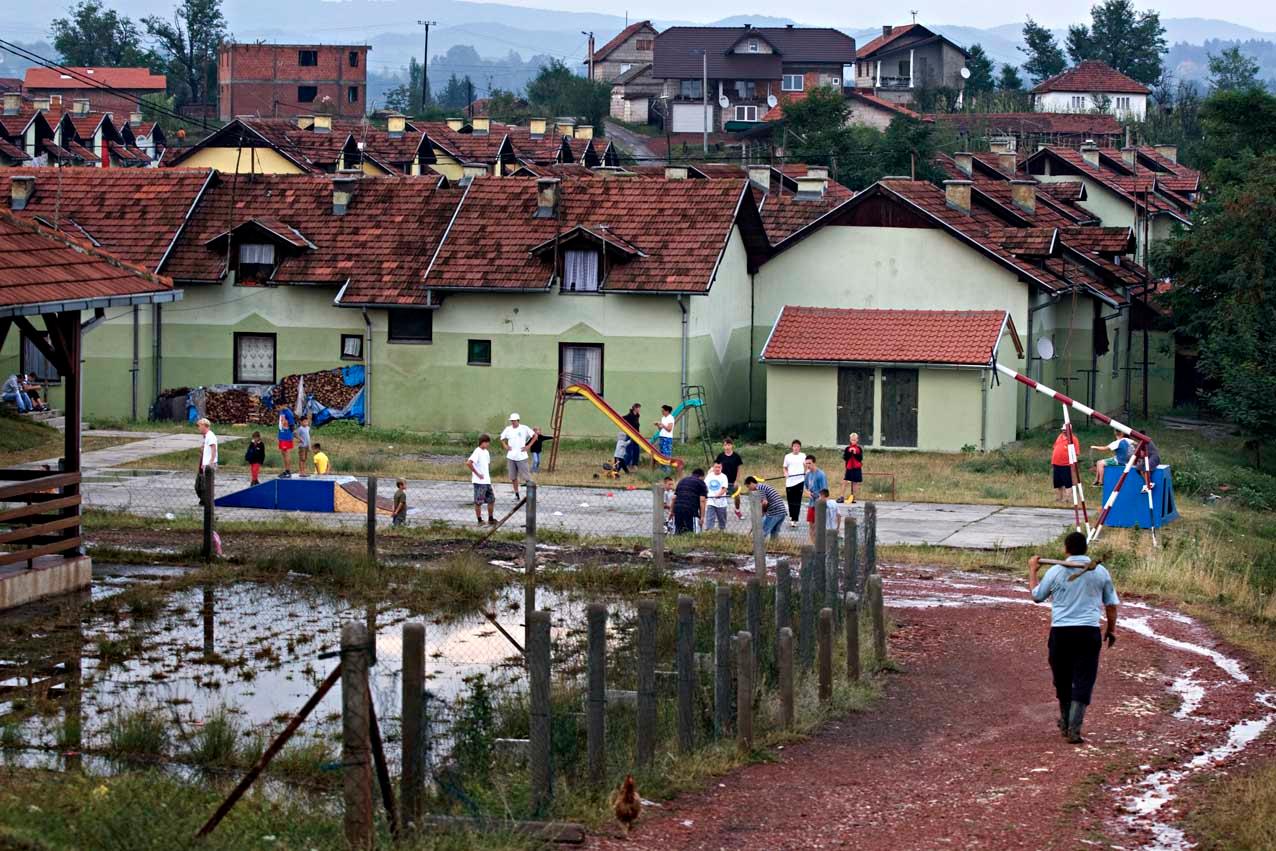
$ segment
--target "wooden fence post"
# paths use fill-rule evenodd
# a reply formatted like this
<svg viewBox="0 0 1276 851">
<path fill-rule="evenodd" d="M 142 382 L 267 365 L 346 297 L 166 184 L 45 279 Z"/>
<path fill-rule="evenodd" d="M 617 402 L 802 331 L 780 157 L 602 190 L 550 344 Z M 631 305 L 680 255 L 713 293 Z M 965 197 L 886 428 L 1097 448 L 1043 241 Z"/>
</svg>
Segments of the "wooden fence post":
<svg viewBox="0 0 1276 851">
<path fill-rule="evenodd" d="M 737 659 L 737 692 L 736 697 L 737 709 L 736 730 L 737 740 L 740 750 L 745 753 L 751 752 L 753 745 L 753 657 L 752 638 L 749 632 L 743 630 L 736 636 Z"/>
<path fill-rule="evenodd" d="M 606 628 L 607 610 L 604 604 L 592 603 L 587 606 L 587 645 L 588 663 L 587 686 L 587 741 L 588 771 L 590 782 L 596 786 L 605 780 L 605 769 L 606 649 Z"/>
<path fill-rule="evenodd" d="M 731 703 L 730 660 L 731 646 L 731 591 L 727 585 L 719 584 L 715 587 L 715 640 L 714 725 L 715 735 L 720 738 L 726 734 L 730 721 Z"/>
<path fill-rule="evenodd" d="M 755 685 L 757 681 L 762 648 L 761 601 L 761 584 L 757 577 L 751 577 L 746 584 L 746 628 L 752 637 L 752 656 L 753 674 Z"/>
<path fill-rule="evenodd" d="M 781 716 L 783 728 L 790 731 L 794 724 L 794 637 L 791 627 L 784 627 L 779 632 L 778 646 L 779 654 L 778 674 L 781 706 Z"/>
<path fill-rule="evenodd" d="M 860 583 L 858 527 L 857 521 L 851 517 L 845 519 L 845 548 L 843 553 L 844 563 L 844 591 L 859 593 L 861 589 Z"/>
<path fill-rule="evenodd" d="M 365 624 L 348 621 L 343 625 L 341 635 L 342 743 L 344 817 L 343 822 L 347 846 L 353 849 L 371 849 L 373 840 L 372 775 L 369 724 L 368 662 L 367 649 L 369 640 Z"/>
<path fill-rule="evenodd" d="M 813 547 L 806 546 L 802 548 L 802 562 L 800 572 L 800 601 L 798 647 L 798 662 L 804 670 L 809 669 L 815 662 L 815 620 L 814 579 L 813 575 L 815 556 Z"/>
<path fill-rule="evenodd" d="M 874 502 L 870 502 L 865 505 L 865 559 L 865 576 L 877 574 L 876 540 L 877 518 L 877 508 Z"/>
<path fill-rule="evenodd" d="M 777 573 L 775 591 L 775 633 L 777 637 L 777 643 L 775 647 L 775 663 L 778 671 L 780 653 L 778 639 L 781 630 L 791 627 L 791 571 L 788 559 L 780 559 L 777 565 Z"/>
<path fill-rule="evenodd" d="M 755 564 L 755 575 L 761 583 L 765 583 L 767 574 L 766 559 L 766 539 L 763 529 L 762 495 L 756 491 L 747 495 L 752 525 L 753 549 Z"/>
<path fill-rule="evenodd" d="M 867 585 L 871 610 L 870 614 L 872 622 L 875 667 L 880 670 L 885 665 L 887 658 L 887 645 L 882 582 L 880 575 L 868 576 Z"/>
<path fill-rule="evenodd" d="M 690 596 L 680 595 L 677 602 L 677 623 L 676 646 L 678 697 L 677 717 L 679 744 L 682 753 L 689 753 L 694 747 L 693 696 L 696 678 L 694 647 L 694 601 Z"/>
<path fill-rule="evenodd" d="M 424 758 L 425 748 L 424 690 L 425 686 L 425 624 L 418 622 L 404 623 L 402 634 L 403 665 L 401 727 L 402 745 L 400 788 L 403 824 L 410 830 L 418 829 L 420 825 L 425 774 Z"/>
<path fill-rule="evenodd" d="M 655 663 L 656 652 L 657 606 L 655 600 L 640 600 L 637 605 L 638 617 L 637 640 L 638 644 L 637 663 L 637 737 L 636 754 L 637 764 L 642 767 L 650 766 L 654 759 L 656 739 L 656 723 L 657 717 Z"/>
<path fill-rule="evenodd" d="M 664 482 L 658 481 L 652 484 L 653 503 L 652 525 L 652 543 L 653 567 L 657 573 L 661 573 L 665 570 L 666 562 L 664 546 L 665 542 L 665 523 L 667 515 L 664 505 Z"/>
<path fill-rule="evenodd" d="M 826 703 L 832 698 L 832 655 L 833 633 L 833 614 L 831 608 L 825 607 L 819 612 L 818 631 L 818 696 L 821 703 Z"/>
<path fill-rule="evenodd" d="M 815 526 L 814 547 L 815 553 L 813 579 L 814 596 L 817 609 L 821 606 L 825 588 L 825 581 L 828 537 L 827 532 L 827 500 L 816 500 L 815 507 Z"/>
<path fill-rule="evenodd" d="M 551 756 L 550 679 L 550 612 L 541 610 L 526 613 L 527 633 L 526 658 L 529 676 L 530 721 L 529 729 L 529 761 L 533 811 L 539 816 L 547 810 L 553 791 Z"/>
<path fill-rule="evenodd" d="M 215 553 L 215 549 L 213 541 L 215 518 L 214 500 L 215 496 L 215 469 L 211 465 L 203 469 L 204 483 L 203 481 L 204 493 L 202 543 L 201 553 L 203 561 L 207 562 L 211 561 Z"/>
<path fill-rule="evenodd" d="M 853 684 L 861 678 L 860 648 L 860 630 L 859 621 L 860 599 L 859 595 L 853 592 L 847 592 L 844 599 L 844 622 L 846 641 L 846 652 L 847 674 L 848 680 Z"/>
<path fill-rule="evenodd" d="M 378 480 L 376 476 L 369 476 L 366 484 L 367 498 L 366 532 L 367 560 L 374 565 L 377 560 L 377 500 Z"/>
<path fill-rule="evenodd" d="M 824 590 L 824 603 L 833 609 L 835 625 L 840 623 L 842 613 L 838 601 L 840 597 L 839 588 L 839 571 L 840 567 L 839 550 L 839 540 L 836 530 L 830 530 L 828 541 L 828 550 L 826 560 L 826 582 Z"/>
<path fill-rule="evenodd" d="M 525 526 L 524 559 L 525 577 L 533 577 L 536 571 L 537 533 L 537 495 L 538 487 L 535 482 L 527 481 L 525 485 Z"/>
</svg>

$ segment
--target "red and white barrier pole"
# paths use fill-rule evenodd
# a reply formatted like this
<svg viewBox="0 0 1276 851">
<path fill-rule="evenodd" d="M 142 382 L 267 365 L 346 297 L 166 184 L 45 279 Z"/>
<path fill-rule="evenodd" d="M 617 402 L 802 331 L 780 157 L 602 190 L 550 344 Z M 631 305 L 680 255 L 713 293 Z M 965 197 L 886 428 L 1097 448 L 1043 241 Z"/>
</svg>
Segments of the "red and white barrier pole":
<svg viewBox="0 0 1276 851">
<path fill-rule="evenodd" d="M 1085 415 L 1108 425 L 1114 429 L 1140 442 L 1150 441 L 1150 437 L 1093 409 L 1022 374 L 999 363 L 992 364 L 1001 373 L 1006 375 L 1048 397 Z"/>
<path fill-rule="evenodd" d="M 1067 444 L 1067 450 L 1071 480 L 1071 490 L 1074 512 L 1074 523 L 1076 531 L 1089 533 L 1090 528 L 1079 467 L 1079 460 L 1077 456 L 1074 434 L 1069 413 L 1069 409 L 1065 404 L 1062 408 L 1064 424 L 1064 433 Z"/>
</svg>

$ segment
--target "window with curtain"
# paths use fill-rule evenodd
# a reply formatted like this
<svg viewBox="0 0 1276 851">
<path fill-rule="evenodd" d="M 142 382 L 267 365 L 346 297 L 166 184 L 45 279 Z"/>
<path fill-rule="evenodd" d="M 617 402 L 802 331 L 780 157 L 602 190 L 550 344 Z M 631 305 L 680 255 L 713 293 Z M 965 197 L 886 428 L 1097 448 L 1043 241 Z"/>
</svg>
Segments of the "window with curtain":
<svg viewBox="0 0 1276 851">
<path fill-rule="evenodd" d="M 240 243 L 238 254 L 238 278 L 243 281 L 264 281 L 270 278 L 274 270 L 275 262 L 275 245 L 268 244 Z"/>
<path fill-rule="evenodd" d="M 236 333 L 234 337 L 235 361 L 234 383 L 247 383 L 274 384 L 276 376 L 276 336 L 272 334 L 258 334 Z"/>
<path fill-rule="evenodd" d="M 356 334 L 341 334 L 341 349 L 340 358 L 343 360 L 361 360 L 363 356 L 363 339 L 362 335 Z"/>
<path fill-rule="evenodd" d="M 734 86 L 737 98 L 744 99 L 753 99 L 756 95 L 756 82 L 752 80 L 736 80 Z"/>
<path fill-rule="evenodd" d="M 603 395 L 603 345 L 560 344 L 560 373 L 564 386 L 573 383 L 586 383 L 599 394 Z"/>
<path fill-rule="evenodd" d="M 565 250 L 564 255 L 564 269 L 561 290 L 571 292 L 597 292 L 599 288 L 599 252 L 592 250 Z"/>
<path fill-rule="evenodd" d="M 702 79 L 684 79 L 680 81 L 680 97 L 686 99 L 698 99 L 702 97 Z"/>
</svg>

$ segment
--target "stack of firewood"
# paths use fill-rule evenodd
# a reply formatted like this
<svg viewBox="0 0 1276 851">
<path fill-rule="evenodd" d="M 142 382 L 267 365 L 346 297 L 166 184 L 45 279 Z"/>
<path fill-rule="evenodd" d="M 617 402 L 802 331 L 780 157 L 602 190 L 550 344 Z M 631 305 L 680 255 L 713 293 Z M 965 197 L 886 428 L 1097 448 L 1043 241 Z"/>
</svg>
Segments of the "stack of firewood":
<svg viewBox="0 0 1276 851">
<path fill-rule="evenodd" d="M 269 424 L 274 422 L 276 416 L 264 407 L 257 396 L 245 390 L 235 388 L 219 392 L 209 391 L 205 397 L 205 416 L 212 421 L 218 423 L 244 423 Z"/>
<path fill-rule="evenodd" d="M 273 389 L 273 398 L 275 406 L 293 407 L 296 403 L 298 384 L 304 378 L 304 392 L 326 407 L 341 410 L 351 401 L 361 388 L 348 386 L 343 381 L 340 368 L 301 375 L 290 375 L 283 378 Z"/>
</svg>

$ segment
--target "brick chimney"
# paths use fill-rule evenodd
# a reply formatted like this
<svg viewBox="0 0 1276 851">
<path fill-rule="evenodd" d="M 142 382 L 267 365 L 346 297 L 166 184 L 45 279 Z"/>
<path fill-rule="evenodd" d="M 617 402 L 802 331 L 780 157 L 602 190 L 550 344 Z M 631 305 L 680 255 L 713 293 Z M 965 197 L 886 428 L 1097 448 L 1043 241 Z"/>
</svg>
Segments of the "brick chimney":
<svg viewBox="0 0 1276 851">
<path fill-rule="evenodd" d="M 1156 153 L 1168 160 L 1172 162 L 1177 163 L 1178 146 L 1169 144 L 1158 144 L 1152 146 Z"/>
<path fill-rule="evenodd" d="M 22 98 L 20 93 L 16 92 L 6 92 L 4 95 L 3 108 L 3 115 L 16 115 L 21 110 Z"/>
<path fill-rule="evenodd" d="M 402 115 L 390 115 L 387 121 L 387 130 L 389 138 L 394 139 L 399 139 L 404 135 L 406 127 L 406 117 Z"/>
<path fill-rule="evenodd" d="M 998 167 L 1003 172 L 1010 175 L 1014 175 L 1018 167 L 1018 160 L 1016 154 L 1012 152 L 1002 152 L 997 154 Z"/>
<path fill-rule="evenodd" d="M 36 180 L 35 176 L 15 175 L 10 178 L 11 191 L 10 206 L 13 211 L 21 211 L 26 207 L 35 190 Z"/>
<path fill-rule="evenodd" d="M 970 214 L 971 206 L 972 180 L 946 180 L 943 182 L 947 205 L 952 208 L 966 214 Z"/>
<path fill-rule="evenodd" d="M 532 139 L 539 139 L 544 137 L 547 129 L 547 119 L 543 118 L 529 118 L 529 132 Z"/>
<path fill-rule="evenodd" d="M 888 37 L 892 34 L 893 30 L 893 25 L 882 25 L 882 33 L 883 37 Z"/>
<path fill-rule="evenodd" d="M 574 129 L 574 135 L 576 139 L 589 140 L 593 138 L 594 133 L 594 129 L 592 125 L 577 125 Z"/>
<path fill-rule="evenodd" d="M 344 170 L 335 175 L 332 180 L 333 194 L 333 215 L 338 216 L 344 216 L 358 189 L 359 177 Z"/>
<path fill-rule="evenodd" d="M 1036 181 L 1024 179 L 1010 180 L 1012 199 L 1015 205 L 1025 212 L 1030 214 L 1035 212 L 1036 189 L 1037 185 Z"/>
<path fill-rule="evenodd" d="M 959 171 L 968 176 L 972 175 L 973 165 L 973 155 L 969 152 L 957 152 L 953 154 L 954 163 Z"/>
<path fill-rule="evenodd" d="M 446 123 L 449 129 L 455 132 L 461 131 L 465 123 L 463 118 L 454 118 L 447 118 Z"/>
<path fill-rule="evenodd" d="M 799 200 L 818 200 L 823 198 L 827 183 L 827 169 L 823 169 L 825 174 L 821 175 L 814 169 L 808 169 L 807 174 L 797 178 L 798 189 L 795 197 Z"/>
<path fill-rule="evenodd" d="M 689 177 L 689 168 L 682 166 L 666 166 L 664 174 L 666 180 L 687 180 Z"/>
<path fill-rule="evenodd" d="M 823 166 L 808 166 L 807 175 L 809 177 L 820 179 L 827 182 L 829 175 L 828 167 Z"/>
<path fill-rule="evenodd" d="M 558 217 L 558 212 L 561 182 L 558 178 L 537 178 L 537 208 L 533 215 L 534 218 L 541 218 L 550 219 Z"/>
<path fill-rule="evenodd" d="M 332 117 L 329 115 L 317 115 L 314 117 L 313 132 L 320 134 L 327 134 L 332 132 Z"/>
<path fill-rule="evenodd" d="M 472 131 L 473 135 L 480 135 L 484 136 L 490 133 L 491 120 L 487 117 L 474 117 L 471 121 Z"/>
<path fill-rule="evenodd" d="M 1085 144 L 1080 147 L 1080 152 L 1085 162 L 1094 167 L 1099 167 L 1099 148 L 1093 144 Z"/>
<path fill-rule="evenodd" d="M 751 183 L 764 192 L 769 192 L 770 186 L 771 169 L 769 165 L 752 165 L 748 166 L 748 176 Z"/>
</svg>

